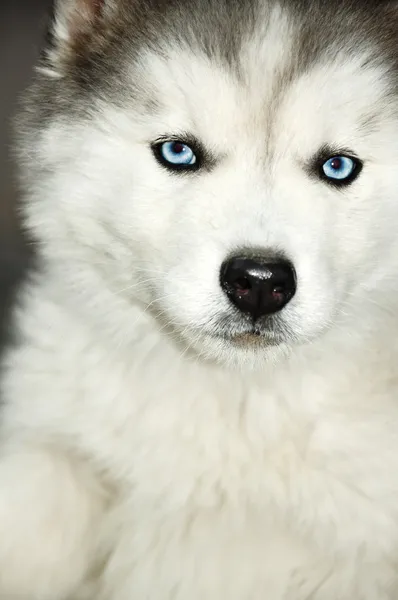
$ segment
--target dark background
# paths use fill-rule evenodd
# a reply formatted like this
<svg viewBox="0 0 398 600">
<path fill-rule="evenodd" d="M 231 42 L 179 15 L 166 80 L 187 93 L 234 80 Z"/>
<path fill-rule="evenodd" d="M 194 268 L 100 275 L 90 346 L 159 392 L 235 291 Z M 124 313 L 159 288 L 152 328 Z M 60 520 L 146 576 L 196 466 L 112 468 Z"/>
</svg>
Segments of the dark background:
<svg viewBox="0 0 398 600">
<path fill-rule="evenodd" d="M 12 119 L 15 114 L 18 99 L 22 91 L 28 84 L 33 72 L 33 66 L 41 47 L 47 21 L 47 13 L 52 0 L 0 0 L 0 79 L 1 83 L 0 102 L 0 334 L 7 318 L 6 309 L 11 300 L 14 284 L 18 281 L 26 263 L 29 252 L 29 244 L 24 243 L 21 235 L 17 217 L 18 194 L 12 157 Z"/>
</svg>

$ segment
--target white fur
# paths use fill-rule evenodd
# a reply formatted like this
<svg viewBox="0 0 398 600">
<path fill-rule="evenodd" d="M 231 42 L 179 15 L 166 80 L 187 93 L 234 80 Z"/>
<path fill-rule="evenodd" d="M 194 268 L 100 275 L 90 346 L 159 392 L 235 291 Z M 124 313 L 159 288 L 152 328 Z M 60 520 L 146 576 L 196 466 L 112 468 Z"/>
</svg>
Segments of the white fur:
<svg viewBox="0 0 398 600">
<path fill-rule="evenodd" d="M 272 100 L 272 73 L 283 66 L 283 50 L 273 30 L 262 41 L 273 53 L 242 48 L 245 81 L 193 53 L 168 50 L 168 58 L 146 54 L 138 68 L 159 105 L 157 116 L 135 106 L 117 110 L 99 99 L 90 124 L 56 122 L 36 140 L 39 156 L 52 174 L 32 188 L 26 219 L 42 240 L 40 275 L 25 288 L 16 321 L 24 341 L 6 355 L 0 470 L 0 598 L 4 600 L 395 600 L 398 596 L 398 418 L 395 329 L 397 325 L 398 124 L 381 69 L 360 68 L 364 55 L 319 65 L 293 83 L 269 112 L 264 106 Z M 291 257 L 297 269 L 299 288 L 283 317 L 290 333 L 282 347 L 241 348 L 211 337 L 215 319 L 230 307 L 218 284 L 219 266 L 232 249 L 244 245 L 281 249 Z M 176 177 L 157 165 L 148 146 L 157 136 L 180 131 L 191 131 L 220 158 L 213 171 L 192 177 Z M 310 177 L 303 166 L 324 143 L 353 148 L 366 164 L 357 182 L 343 191 Z M 281 14 L 278 18 L 281 35 L 290 27 Z"/>
</svg>

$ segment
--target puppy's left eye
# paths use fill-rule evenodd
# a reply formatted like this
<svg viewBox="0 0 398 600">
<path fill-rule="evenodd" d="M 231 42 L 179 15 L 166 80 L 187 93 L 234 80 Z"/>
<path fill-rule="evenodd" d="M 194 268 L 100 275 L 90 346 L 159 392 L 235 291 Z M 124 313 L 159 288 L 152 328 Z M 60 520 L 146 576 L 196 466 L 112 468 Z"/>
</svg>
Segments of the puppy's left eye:
<svg viewBox="0 0 398 600">
<path fill-rule="evenodd" d="M 156 158 L 161 164 L 171 170 L 189 170 L 198 168 L 198 157 L 193 148 L 185 142 L 177 140 L 167 140 L 153 144 L 153 150 Z"/>
<path fill-rule="evenodd" d="M 346 185 L 352 182 L 359 174 L 361 168 L 361 164 L 359 160 L 352 157 L 341 155 L 335 155 L 324 162 L 321 166 L 321 177 L 332 183 L 340 185 Z"/>
</svg>

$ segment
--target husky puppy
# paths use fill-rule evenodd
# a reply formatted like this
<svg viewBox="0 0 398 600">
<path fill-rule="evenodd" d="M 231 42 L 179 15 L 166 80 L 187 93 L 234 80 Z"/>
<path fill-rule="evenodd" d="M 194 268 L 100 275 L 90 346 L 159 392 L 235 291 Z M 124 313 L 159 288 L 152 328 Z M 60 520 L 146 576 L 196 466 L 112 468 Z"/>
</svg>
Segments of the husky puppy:
<svg viewBox="0 0 398 600">
<path fill-rule="evenodd" d="M 13 317 L 14 341 L 2 360 L 0 442 L 0 600 L 398 600 L 398 1 L 350 0 L 59 0 L 55 7 L 49 38 L 19 120 L 17 141 L 25 223 L 38 245 L 37 267 L 20 291 Z"/>
</svg>

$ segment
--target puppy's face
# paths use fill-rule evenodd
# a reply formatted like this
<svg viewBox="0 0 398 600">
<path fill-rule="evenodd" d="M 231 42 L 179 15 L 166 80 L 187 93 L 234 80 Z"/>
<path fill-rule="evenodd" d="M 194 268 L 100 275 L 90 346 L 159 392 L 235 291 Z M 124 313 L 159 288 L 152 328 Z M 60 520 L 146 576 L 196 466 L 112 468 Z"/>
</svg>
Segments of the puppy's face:
<svg viewBox="0 0 398 600">
<path fill-rule="evenodd" d="M 87 106 L 76 119 L 66 113 L 54 118 L 42 131 L 38 147 L 48 170 L 41 187 L 46 197 L 28 210 L 31 225 L 51 247 L 84 270 L 101 269 L 101 281 L 112 294 L 132 305 L 139 303 L 168 332 L 197 353 L 233 365 L 258 364 L 318 336 L 380 290 L 391 291 L 396 259 L 392 256 L 398 222 L 396 191 L 398 187 L 398 134 L 396 106 L 387 65 L 373 60 L 376 47 L 369 44 L 350 53 L 342 42 L 301 68 L 296 64 L 299 40 L 294 18 L 277 7 L 258 14 L 257 27 L 239 41 L 238 49 L 228 63 L 181 38 L 174 46 L 168 38 L 144 47 L 133 57 L 124 56 L 114 69 L 112 81 L 119 81 L 119 88 L 86 95 Z M 46 70 L 44 74 L 56 88 L 63 75 Z"/>
</svg>

